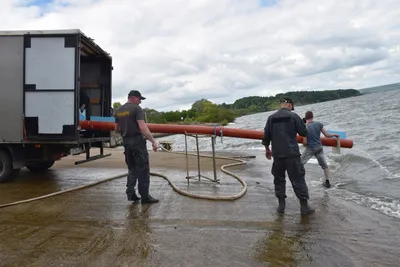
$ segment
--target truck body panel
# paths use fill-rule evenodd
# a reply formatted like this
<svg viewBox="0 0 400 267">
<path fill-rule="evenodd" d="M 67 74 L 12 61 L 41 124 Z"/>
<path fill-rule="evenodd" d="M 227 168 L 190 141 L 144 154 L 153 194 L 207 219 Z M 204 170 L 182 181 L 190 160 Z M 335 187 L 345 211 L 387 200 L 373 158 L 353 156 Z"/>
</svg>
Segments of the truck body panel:
<svg viewBox="0 0 400 267">
<path fill-rule="evenodd" d="M 0 36 L 0 126 L 0 142 L 20 143 L 23 139 L 23 71 L 24 67 L 23 60 L 23 40 L 24 40 L 23 36 Z"/>
<path fill-rule="evenodd" d="M 61 135 L 61 138 L 71 139 L 76 138 L 76 132 L 72 131 L 66 132 L 66 127 L 74 128 L 76 124 L 76 119 L 75 114 L 77 109 L 76 98 L 77 84 L 76 80 L 77 68 L 77 53 L 78 41 L 76 35 L 55 37 L 51 36 L 33 36 L 25 35 L 24 44 L 25 55 L 24 68 L 24 110 L 27 133 L 27 138 L 35 136 L 46 135 Z"/>
</svg>

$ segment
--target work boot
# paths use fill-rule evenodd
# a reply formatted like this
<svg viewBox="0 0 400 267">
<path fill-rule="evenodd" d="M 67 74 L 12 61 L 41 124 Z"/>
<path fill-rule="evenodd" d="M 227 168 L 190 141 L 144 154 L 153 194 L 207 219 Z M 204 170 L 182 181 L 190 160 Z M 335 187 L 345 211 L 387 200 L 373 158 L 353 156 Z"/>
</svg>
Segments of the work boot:
<svg viewBox="0 0 400 267">
<path fill-rule="evenodd" d="M 284 213 L 285 209 L 285 198 L 278 198 L 279 202 L 279 206 L 277 208 L 277 212 L 280 213 Z"/>
<path fill-rule="evenodd" d="M 306 215 L 311 214 L 315 212 L 315 209 L 314 209 L 308 205 L 308 200 L 306 199 L 300 199 L 300 203 L 301 207 L 300 206 L 301 211 L 301 215 Z"/>
<path fill-rule="evenodd" d="M 140 197 L 137 196 L 135 192 L 131 193 L 127 193 L 127 195 L 128 201 L 132 201 L 135 202 L 140 200 Z"/>
<path fill-rule="evenodd" d="M 150 195 L 146 196 L 148 197 L 142 197 L 141 202 L 142 204 L 146 204 L 146 203 L 150 204 L 159 202 L 159 200 L 154 198 Z"/>
</svg>

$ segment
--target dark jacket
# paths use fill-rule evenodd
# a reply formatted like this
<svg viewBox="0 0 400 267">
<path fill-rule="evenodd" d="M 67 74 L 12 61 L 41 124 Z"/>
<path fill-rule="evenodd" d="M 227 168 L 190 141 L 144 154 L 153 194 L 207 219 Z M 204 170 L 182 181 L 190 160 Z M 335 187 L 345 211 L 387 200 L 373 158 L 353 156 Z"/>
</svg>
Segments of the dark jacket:
<svg viewBox="0 0 400 267">
<path fill-rule="evenodd" d="M 266 125 L 264 129 L 264 137 L 262 142 L 264 146 L 268 146 L 272 143 L 272 157 L 283 158 L 296 156 L 300 156 L 299 145 L 297 139 L 297 134 L 306 138 L 307 134 L 307 130 L 306 126 L 302 120 L 297 114 L 292 112 L 286 108 L 281 108 L 276 112 L 268 117 Z"/>
</svg>

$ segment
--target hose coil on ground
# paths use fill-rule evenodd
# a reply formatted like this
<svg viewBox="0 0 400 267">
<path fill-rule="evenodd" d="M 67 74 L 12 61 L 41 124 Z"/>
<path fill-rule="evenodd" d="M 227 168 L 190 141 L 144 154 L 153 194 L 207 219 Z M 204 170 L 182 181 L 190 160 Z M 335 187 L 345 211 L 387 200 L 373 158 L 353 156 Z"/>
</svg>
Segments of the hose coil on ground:
<svg viewBox="0 0 400 267">
<path fill-rule="evenodd" d="M 223 172 L 233 177 L 239 181 L 243 187 L 241 191 L 235 195 L 221 196 L 204 195 L 192 193 L 181 189 L 174 184 L 171 179 L 164 175 L 160 173 L 150 172 L 150 175 L 160 177 L 166 180 L 175 191 L 180 194 L 190 197 L 200 199 L 212 200 L 219 201 L 230 201 L 238 199 L 245 195 L 247 191 L 247 184 L 241 177 L 226 169 L 230 167 L 247 164 L 245 161 L 238 158 L 230 157 L 220 157 L 216 156 L 215 159 L 222 159 L 234 161 L 233 163 L 223 165 L 220 169 Z M 95 182 L 80 186 L 36 197 L 5 204 L 1 204 L 0 207 L 1 208 L 27 203 L 52 197 L 74 191 L 77 191 L 120 178 L 127 177 L 128 173 L 123 173 L 100 180 Z M 187 155 L 183 152 L 175 152 L 168 150 L 161 146 L 159 146 L 160 149 L 168 153 Z M 205 158 L 212 158 L 212 156 L 204 155 L 200 155 L 200 157 Z M 188 153 L 188 155 L 197 156 L 197 154 Z"/>
</svg>

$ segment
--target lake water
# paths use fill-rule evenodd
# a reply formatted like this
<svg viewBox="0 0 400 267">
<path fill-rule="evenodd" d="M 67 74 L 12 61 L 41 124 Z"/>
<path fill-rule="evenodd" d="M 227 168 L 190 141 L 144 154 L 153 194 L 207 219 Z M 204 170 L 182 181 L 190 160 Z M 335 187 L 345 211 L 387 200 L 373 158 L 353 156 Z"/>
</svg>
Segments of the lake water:
<svg viewBox="0 0 400 267">
<path fill-rule="evenodd" d="M 333 154 L 330 147 L 325 147 L 328 163 L 332 172 L 331 177 L 332 188 L 328 190 L 329 194 L 334 195 L 343 199 L 382 213 L 393 218 L 400 219 L 400 131 L 398 127 L 399 123 L 400 103 L 400 90 L 377 92 L 356 97 L 309 105 L 295 107 L 296 111 L 302 118 L 307 110 L 313 111 L 315 119 L 323 123 L 328 130 L 346 131 L 347 138 L 354 140 L 354 148 L 342 150 L 340 155 Z M 259 140 L 254 140 L 224 137 L 222 141 L 217 139 L 216 147 L 217 151 L 250 151 L 263 161 L 263 153 L 264 149 Z M 263 130 L 267 117 L 274 112 L 266 112 L 241 117 L 228 127 Z M 312 187 L 319 187 L 324 174 L 313 157 L 306 165 L 306 176 L 311 195 L 318 193 L 313 191 Z M 173 141 L 173 150 L 185 150 L 184 135 L 175 135 L 161 139 Z M 200 139 L 200 150 L 205 151 L 211 151 L 210 139 Z M 195 139 L 188 137 L 188 146 L 191 151 L 195 149 Z M 265 176 L 270 178 L 270 170 L 265 168 Z M 291 188 L 290 183 L 286 185 Z"/>
</svg>

